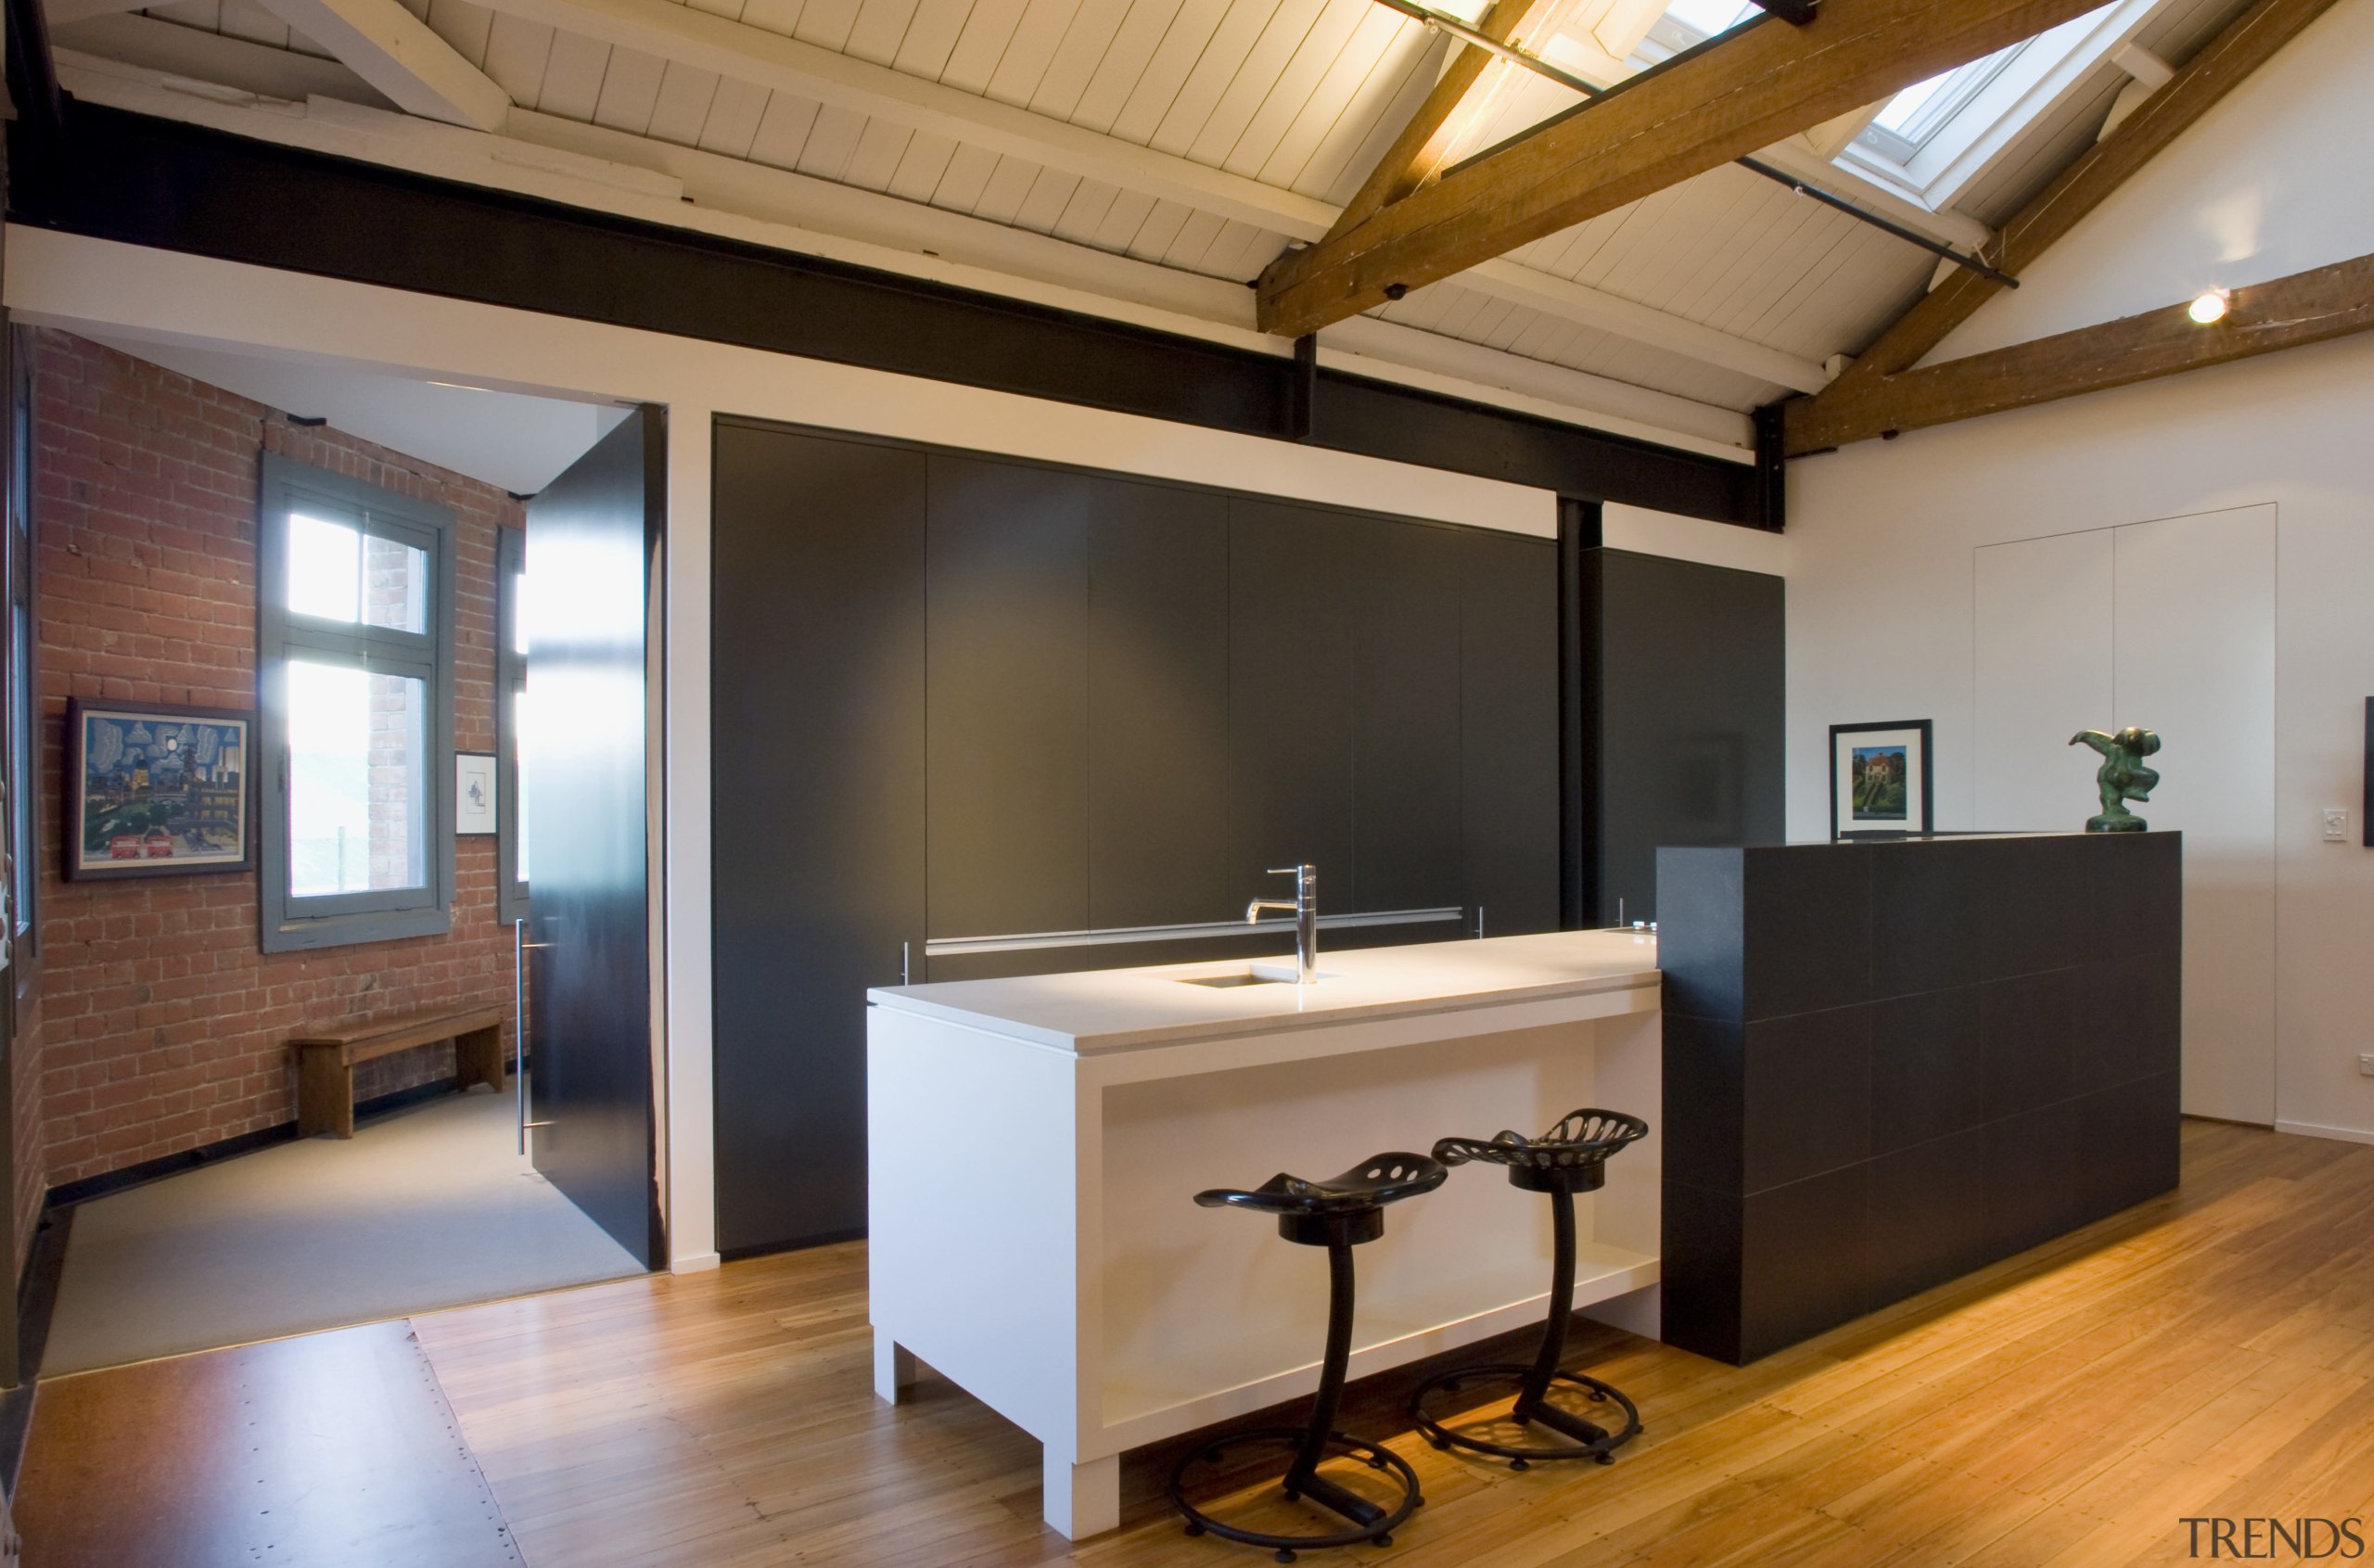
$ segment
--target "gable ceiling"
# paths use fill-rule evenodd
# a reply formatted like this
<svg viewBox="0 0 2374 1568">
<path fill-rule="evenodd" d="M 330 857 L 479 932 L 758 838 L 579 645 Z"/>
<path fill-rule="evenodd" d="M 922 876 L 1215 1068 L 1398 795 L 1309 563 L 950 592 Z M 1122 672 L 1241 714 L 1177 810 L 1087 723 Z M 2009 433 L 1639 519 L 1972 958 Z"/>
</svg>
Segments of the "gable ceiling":
<svg viewBox="0 0 2374 1568">
<path fill-rule="evenodd" d="M 1287 247 L 1322 236 L 1444 69 L 1450 40 L 1373 0 L 187 0 L 134 12 L 118 0 L 47 0 L 63 84 L 88 99 L 989 287 L 1231 340 L 1285 346 L 1253 335 L 1251 281 Z M 1724 166 L 1323 331 L 1321 350 L 1339 363 L 1600 427 L 1744 459 L 1753 407 L 1825 384 L 1830 356 L 1857 351 L 1923 290 L 1940 263 L 1933 253 L 1735 167 Z M 1946 211 L 1836 168 L 1804 137 L 1771 150 L 1769 160 L 1896 223 L 1964 249 L 2093 139 L 2130 74 L 2106 57 L 2074 70 L 2002 134 Z M 1585 76 L 1609 81 L 1640 64 L 1615 57 L 1655 16 L 1638 0 L 1566 0 L 1542 50 Z M 1576 103 L 1571 90 L 1505 66 L 1459 140 L 1471 152 Z M 2236 10 L 2238 0 L 2129 0 L 2127 39 L 2177 62 Z"/>
</svg>

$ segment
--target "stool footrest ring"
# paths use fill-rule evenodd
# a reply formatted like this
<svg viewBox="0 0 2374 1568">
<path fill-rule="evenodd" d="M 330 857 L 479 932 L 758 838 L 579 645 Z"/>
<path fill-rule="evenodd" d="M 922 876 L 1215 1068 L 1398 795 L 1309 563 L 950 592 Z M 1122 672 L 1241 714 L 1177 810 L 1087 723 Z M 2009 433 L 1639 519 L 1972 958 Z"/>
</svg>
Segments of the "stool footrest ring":
<svg viewBox="0 0 2374 1568">
<path fill-rule="evenodd" d="M 1408 1461 L 1382 1446 L 1338 1431 L 1328 1434 L 1329 1453 L 1356 1459 L 1399 1487 L 1401 1498 L 1390 1508 L 1370 1501 L 1316 1472 L 1296 1477 L 1292 1470 L 1277 1481 L 1290 1498 L 1302 1498 L 1351 1520 L 1351 1528 L 1291 1535 L 1260 1531 L 1224 1523 L 1186 1501 L 1182 1485 L 1188 1472 L 1197 1464 L 1215 1463 L 1231 1449 L 1259 1444 L 1297 1449 L 1309 1436 L 1305 1428 L 1276 1427 L 1238 1431 L 1192 1447 L 1174 1467 L 1165 1490 L 1184 1519 L 1189 1535 L 1206 1533 L 1227 1540 L 1275 1549 L 1281 1562 L 1291 1562 L 1295 1550 L 1388 1542 L 1391 1535 L 1423 1501 L 1417 1474 Z"/>
<path fill-rule="evenodd" d="M 1540 1447 L 1517 1447 L 1495 1443 L 1445 1425 L 1426 1411 L 1427 1397 L 1438 1391 L 1456 1391 L 1462 1383 L 1525 1382 L 1537 1371 L 1531 1365 L 1491 1364 L 1454 1369 L 1428 1380 L 1414 1390 L 1410 1409 L 1414 1426 L 1437 1448 L 1456 1447 L 1519 1461 L 1591 1460 L 1610 1463 L 1614 1451 L 1642 1431 L 1637 1409 L 1629 1397 L 1602 1381 L 1581 1374 L 1561 1371 L 1554 1374 L 1551 1386 L 1564 1384 L 1587 1390 L 1594 1402 L 1609 1404 L 1610 1425 L 1603 1425 L 1543 1400 L 1522 1413 L 1512 1409 L 1505 1419 L 1515 1423 L 1542 1427 L 1574 1439 L 1573 1443 Z M 1620 1412 L 1620 1424 L 1612 1421 Z"/>
</svg>

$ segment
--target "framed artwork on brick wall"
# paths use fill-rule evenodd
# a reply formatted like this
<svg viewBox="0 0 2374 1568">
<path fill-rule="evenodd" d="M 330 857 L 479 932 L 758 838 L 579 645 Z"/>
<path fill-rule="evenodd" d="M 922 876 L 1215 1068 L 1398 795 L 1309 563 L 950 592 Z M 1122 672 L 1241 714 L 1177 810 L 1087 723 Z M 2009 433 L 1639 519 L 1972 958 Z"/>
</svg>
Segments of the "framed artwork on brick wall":
<svg viewBox="0 0 2374 1568">
<path fill-rule="evenodd" d="M 249 870 L 256 865 L 251 756 L 253 711 L 147 704 L 113 704 L 70 698 L 67 718 L 68 771 L 65 874 L 73 880 Z"/>
<path fill-rule="evenodd" d="M 497 779 L 497 759 L 493 753 L 456 752 L 455 833 L 459 835 L 492 835 L 498 832 Z"/>
</svg>

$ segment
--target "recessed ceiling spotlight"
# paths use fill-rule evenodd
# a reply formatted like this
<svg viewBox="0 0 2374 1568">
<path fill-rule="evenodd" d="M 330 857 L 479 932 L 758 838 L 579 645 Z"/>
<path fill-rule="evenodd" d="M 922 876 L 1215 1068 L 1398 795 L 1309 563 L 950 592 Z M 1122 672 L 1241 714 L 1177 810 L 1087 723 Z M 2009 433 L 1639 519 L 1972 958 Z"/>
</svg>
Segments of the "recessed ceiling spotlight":
<svg viewBox="0 0 2374 1568">
<path fill-rule="evenodd" d="M 2229 299 L 2227 291 L 2221 289 L 2211 289 L 2199 294 L 2189 304 L 2188 313 L 2193 322 L 2203 325 L 2213 324 L 2222 319 L 2227 312 Z"/>
</svg>

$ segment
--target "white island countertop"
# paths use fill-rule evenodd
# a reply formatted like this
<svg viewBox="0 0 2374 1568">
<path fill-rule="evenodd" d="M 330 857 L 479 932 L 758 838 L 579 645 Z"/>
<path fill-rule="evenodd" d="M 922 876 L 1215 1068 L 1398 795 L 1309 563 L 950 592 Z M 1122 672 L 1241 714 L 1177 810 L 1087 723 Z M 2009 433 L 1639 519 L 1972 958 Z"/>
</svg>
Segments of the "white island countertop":
<svg viewBox="0 0 2374 1568">
<path fill-rule="evenodd" d="M 1650 933 L 1623 930 L 1559 933 L 1321 952 L 1318 982 L 1209 987 L 1188 981 L 1258 969 L 1291 974 L 1292 950 L 1280 957 L 928 984 L 868 990 L 874 1005 L 961 1025 L 1079 1055 L 1149 1046 L 1608 992 L 1658 987 L 1656 938 Z"/>
</svg>

